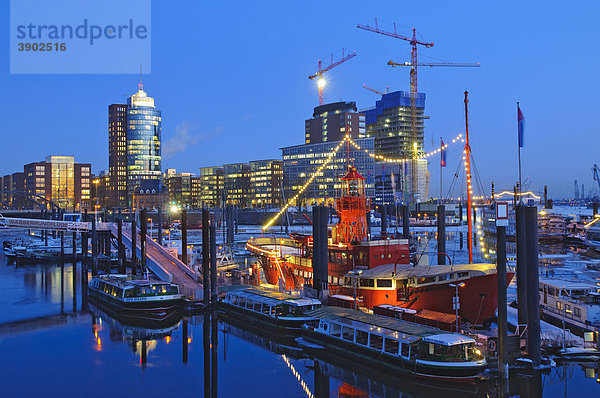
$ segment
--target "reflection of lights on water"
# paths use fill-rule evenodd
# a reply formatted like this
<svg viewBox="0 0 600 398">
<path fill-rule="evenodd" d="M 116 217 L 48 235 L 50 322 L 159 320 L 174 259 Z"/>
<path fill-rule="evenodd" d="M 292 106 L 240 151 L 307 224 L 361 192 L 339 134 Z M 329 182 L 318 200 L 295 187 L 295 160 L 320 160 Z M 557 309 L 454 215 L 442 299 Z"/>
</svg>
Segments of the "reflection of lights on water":
<svg viewBox="0 0 600 398">
<path fill-rule="evenodd" d="M 313 393 L 312 393 L 307 385 L 302 378 L 300 374 L 291 363 L 286 356 L 287 355 L 282 355 L 282 357 L 286 364 L 300 384 L 303 390 L 307 396 L 309 398 L 313 398 L 315 397 Z"/>
<path fill-rule="evenodd" d="M 191 337 L 187 337 L 189 338 L 187 340 L 188 344 L 190 344 L 192 340 Z"/>
<path fill-rule="evenodd" d="M 165 339 L 166 343 L 169 344 L 171 340 L 171 336 L 166 336 Z"/>
</svg>

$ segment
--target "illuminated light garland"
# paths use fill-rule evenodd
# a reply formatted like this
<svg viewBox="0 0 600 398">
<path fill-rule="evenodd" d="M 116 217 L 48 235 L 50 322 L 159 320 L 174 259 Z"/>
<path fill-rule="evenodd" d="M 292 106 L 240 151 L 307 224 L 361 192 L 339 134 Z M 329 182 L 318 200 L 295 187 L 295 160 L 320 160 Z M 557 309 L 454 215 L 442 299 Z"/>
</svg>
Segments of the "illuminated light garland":
<svg viewBox="0 0 600 398">
<path fill-rule="evenodd" d="M 335 155 L 347 140 L 355 149 L 364 151 L 369 157 L 389 163 L 407 163 L 413 159 L 393 158 L 389 158 L 372 153 L 366 149 L 361 148 L 347 133 L 344 138 L 327 157 L 325 161 L 311 176 L 306 182 L 297 192 L 280 210 L 269 222 L 262 227 L 263 231 L 270 227 L 291 205 L 308 187 L 314 180 L 333 159 Z M 458 142 L 464 142 L 464 140 L 461 133 L 448 143 L 442 147 L 415 158 L 416 159 L 424 159 L 439 153 L 451 144 Z"/>
<path fill-rule="evenodd" d="M 375 154 L 366 149 L 359 146 L 351 137 L 345 136 L 349 141 L 357 150 L 361 150 L 365 152 L 369 156 L 377 160 L 380 160 L 389 163 L 406 163 L 414 159 L 411 158 L 390 158 L 380 155 Z M 444 144 L 444 146 L 435 150 L 424 154 L 420 156 L 415 157 L 415 159 L 423 159 L 428 158 L 439 153 L 443 150 L 447 149 L 449 145 L 453 144 L 457 142 L 464 142 L 464 139 L 462 139 L 462 133 L 447 144 Z"/>
<path fill-rule="evenodd" d="M 531 191 L 527 191 L 529 192 L 525 192 L 517 193 L 517 196 L 524 196 L 529 195 L 538 200 L 541 199 L 541 196 L 536 195 Z M 514 193 L 509 191 L 504 191 L 495 195 L 499 197 L 505 195 L 514 196 Z"/>
<path fill-rule="evenodd" d="M 264 225 L 262 229 L 263 231 L 270 227 L 291 205 L 294 201 L 298 199 L 299 197 L 323 170 L 333 159 L 335 155 L 339 150 L 344 143 L 350 138 L 347 134 L 345 137 L 334 149 L 327 157 L 324 163 L 316 170 L 302 187 L 298 191 L 295 196 L 288 200 L 288 202 L 280 210 L 268 223 Z"/>
</svg>

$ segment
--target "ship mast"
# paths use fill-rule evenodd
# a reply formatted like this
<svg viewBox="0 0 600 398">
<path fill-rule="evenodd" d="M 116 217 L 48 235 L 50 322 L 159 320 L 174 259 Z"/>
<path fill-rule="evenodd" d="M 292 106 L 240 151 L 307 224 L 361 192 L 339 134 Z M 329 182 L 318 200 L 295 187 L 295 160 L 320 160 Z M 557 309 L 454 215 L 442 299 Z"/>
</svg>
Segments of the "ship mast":
<svg viewBox="0 0 600 398">
<path fill-rule="evenodd" d="M 468 239 L 467 239 L 469 258 L 469 264 L 473 264 L 473 254 L 472 209 L 472 185 L 471 181 L 470 158 L 469 132 L 468 113 L 468 91 L 464 91 L 465 115 L 465 147 L 464 151 L 465 159 L 465 164 L 467 180 L 467 210 L 468 232 Z"/>
</svg>

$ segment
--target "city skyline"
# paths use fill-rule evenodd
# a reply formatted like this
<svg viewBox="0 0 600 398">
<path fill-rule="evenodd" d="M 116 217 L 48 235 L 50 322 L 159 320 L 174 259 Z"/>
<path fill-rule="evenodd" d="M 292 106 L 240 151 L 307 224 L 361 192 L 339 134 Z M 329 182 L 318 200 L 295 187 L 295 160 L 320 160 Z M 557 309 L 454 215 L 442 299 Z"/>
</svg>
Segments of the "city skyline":
<svg viewBox="0 0 600 398">
<path fill-rule="evenodd" d="M 408 69 L 387 67 L 387 60 L 402 62 L 409 60 L 410 47 L 407 43 L 356 29 L 356 23 L 371 24 L 376 16 L 415 27 L 425 39 L 436 42 L 433 48 L 420 51 L 423 61 L 428 56 L 454 62 L 481 62 L 481 69 L 419 69 L 419 91 L 427 94 L 425 133 L 425 150 L 435 149 L 441 137 L 448 141 L 464 130 L 463 90 L 470 91 L 470 120 L 474 157 L 488 195 L 491 180 L 500 188 L 510 188 L 517 179 L 516 101 L 520 101 L 526 122 L 525 146 L 523 150 L 523 180 L 530 180 L 535 191 L 548 184 L 550 197 L 573 196 L 573 179 L 598 190 L 590 169 L 597 161 L 587 147 L 597 129 L 589 117 L 593 114 L 595 81 L 593 77 L 594 56 L 588 55 L 595 3 L 566 10 L 553 3 L 545 7 L 519 5 L 519 13 L 515 3 L 485 7 L 473 2 L 450 5 L 441 3 L 430 9 L 416 4 L 396 5 L 390 2 L 369 7 L 368 13 L 358 4 L 320 4 L 323 15 L 334 11 L 338 17 L 332 23 L 320 24 L 297 5 L 267 7 L 268 11 L 249 10 L 225 17 L 227 8 L 215 4 L 203 5 L 203 12 L 216 17 L 194 21 L 196 5 L 154 3 L 152 75 L 143 76 L 145 88 L 163 112 L 163 169 L 170 168 L 198 174 L 201 167 L 281 157 L 280 148 L 303 143 L 304 123 L 318 103 L 316 84 L 306 78 L 316 70 L 316 61 L 343 47 L 357 50 L 358 56 L 326 75 L 325 102 L 356 101 L 359 110 L 372 106 L 379 97 L 362 88 L 363 83 L 381 90 L 408 91 Z M 8 75 L 8 57 L 5 53 L 2 83 L 12 98 L 2 97 L 6 147 L 25 147 L 29 150 L 5 152 L 0 165 L 0 175 L 12 173 L 22 165 L 52 153 L 71 155 L 91 164 L 95 173 L 108 169 L 107 105 L 124 102 L 139 80 L 137 75 Z M 173 8 L 182 25 L 198 33 L 202 46 L 192 38 L 168 39 L 167 29 L 173 21 L 162 11 Z M 459 161 L 460 151 L 450 150 L 444 178 L 447 187 Z M 439 176 L 438 159 L 431 157 L 431 196 L 437 196 Z M 221 44 L 207 40 L 214 34 L 224 34 Z M 557 51 L 569 48 L 569 56 L 556 55 Z M 561 137 L 571 138 L 567 152 Z M 281 37 L 265 41 L 276 31 Z M 566 64 L 578 73 L 567 73 Z M 404 34 L 409 28 L 398 25 Z M 32 100 L 32 94 L 44 100 Z M 569 37 L 582 38 L 572 42 Z"/>
</svg>

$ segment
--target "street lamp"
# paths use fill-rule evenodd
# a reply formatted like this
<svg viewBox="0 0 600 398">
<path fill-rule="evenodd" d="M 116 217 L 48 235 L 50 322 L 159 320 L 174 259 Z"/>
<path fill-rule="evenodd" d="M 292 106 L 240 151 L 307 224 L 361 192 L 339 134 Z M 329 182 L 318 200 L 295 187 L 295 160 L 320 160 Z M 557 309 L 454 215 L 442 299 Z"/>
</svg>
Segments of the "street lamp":
<svg viewBox="0 0 600 398">
<path fill-rule="evenodd" d="M 460 307 L 459 296 L 459 288 L 466 286 L 465 282 L 461 282 L 457 284 L 449 284 L 450 287 L 454 287 L 455 289 L 455 295 L 453 298 L 453 309 L 455 310 L 456 328 L 457 333 L 459 330 L 459 322 L 458 315 Z"/>
<path fill-rule="evenodd" d="M 95 186 L 96 205 L 95 208 L 95 219 L 96 225 L 98 222 L 97 215 L 99 207 L 99 200 L 98 189 L 99 179 L 95 179 L 93 182 L 93 183 Z"/>
<path fill-rule="evenodd" d="M 363 271 L 361 270 L 352 270 L 347 273 L 351 275 L 352 275 L 351 279 L 355 282 L 353 284 L 354 286 L 354 296 L 355 310 L 357 310 L 357 292 L 358 282 Z"/>
</svg>

